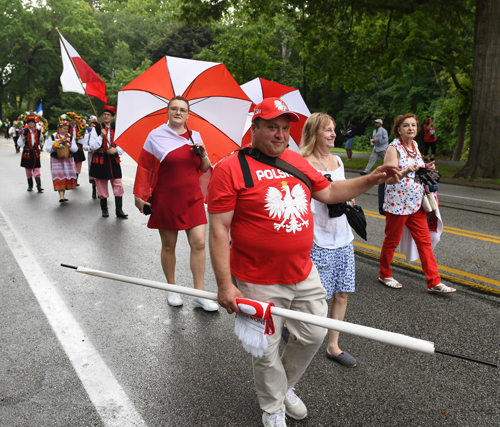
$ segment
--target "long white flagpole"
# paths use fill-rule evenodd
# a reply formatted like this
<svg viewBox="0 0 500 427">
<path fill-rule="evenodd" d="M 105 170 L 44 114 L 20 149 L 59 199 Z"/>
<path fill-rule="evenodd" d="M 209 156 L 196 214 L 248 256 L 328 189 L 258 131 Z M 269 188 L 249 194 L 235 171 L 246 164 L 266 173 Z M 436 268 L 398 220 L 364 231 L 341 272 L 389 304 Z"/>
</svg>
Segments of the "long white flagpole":
<svg viewBox="0 0 500 427">
<path fill-rule="evenodd" d="M 374 328 L 315 315 L 277 307 L 271 307 L 271 313 L 278 316 L 303 322 L 349 334 L 404 348 L 429 354 L 439 353 L 496 367 L 496 364 L 438 350 L 434 349 L 434 343 L 405 335 Z M 210 292 L 164 283 L 121 275 L 83 267 L 79 267 L 61 264 L 64 267 L 75 269 L 77 272 L 90 275 L 133 284 L 188 295 L 217 301 L 217 294 Z"/>
</svg>

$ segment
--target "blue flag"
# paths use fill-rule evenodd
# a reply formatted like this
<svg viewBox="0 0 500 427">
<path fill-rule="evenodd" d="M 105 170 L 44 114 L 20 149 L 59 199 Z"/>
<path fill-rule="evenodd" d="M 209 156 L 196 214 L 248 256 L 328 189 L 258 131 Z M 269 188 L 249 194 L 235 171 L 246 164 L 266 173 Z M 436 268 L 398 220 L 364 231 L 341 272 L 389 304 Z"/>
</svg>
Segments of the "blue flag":
<svg viewBox="0 0 500 427">
<path fill-rule="evenodd" d="M 43 116 L 43 112 L 42 103 L 41 101 L 36 111 L 37 114 L 41 116 Z"/>
</svg>

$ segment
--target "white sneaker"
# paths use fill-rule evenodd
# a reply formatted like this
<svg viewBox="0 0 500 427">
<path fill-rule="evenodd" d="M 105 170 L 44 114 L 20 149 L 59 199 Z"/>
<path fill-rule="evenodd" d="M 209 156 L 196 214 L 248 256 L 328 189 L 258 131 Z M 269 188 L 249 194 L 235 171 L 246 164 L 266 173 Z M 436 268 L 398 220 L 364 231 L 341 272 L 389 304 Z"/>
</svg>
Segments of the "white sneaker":
<svg viewBox="0 0 500 427">
<path fill-rule="evenodd" d="M 217 311 L 219 309 L 219 305 L 215 302 L 211 300 L 203 298 L 195 297 L 193 297 L 192 302 L 193 306 L 195 307 L 199 307 L 206 311 L 211 312 Z"/>
<path fill-rule="evenodd" d="M 296 420 L 301 420 L 307 417 L 307 409 L 305 405 L 299 397 L 295 394 L 294 390 L 291 386 L 287 391 L 284 402 L 285 403 L 286 415 Z"/>
<path fill-rule="evenodd" d="M 266 412 L 263 413 L 262 420 L 264 426 L 267 427 L 286 427 L 286 423 L 285 419 L 286 419 L 284 411 L 280 410 L 272 414 L 270 414 Z"/>
<path fill-rule="evenodd" d="M 167 301 L 170 306 L 175 306 L 173 307 L 181 306 L 183 305 L 183 301 L 179 295 L 179 294 L 172 292 L 167 292 Z"/>
</svg>

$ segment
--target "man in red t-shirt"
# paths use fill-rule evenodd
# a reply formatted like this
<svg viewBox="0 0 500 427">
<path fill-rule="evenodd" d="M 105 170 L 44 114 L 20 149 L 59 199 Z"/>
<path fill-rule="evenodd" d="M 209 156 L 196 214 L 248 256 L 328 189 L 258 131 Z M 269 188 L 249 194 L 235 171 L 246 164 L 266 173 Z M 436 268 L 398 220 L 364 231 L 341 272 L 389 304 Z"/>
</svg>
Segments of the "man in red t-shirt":
<svg viewBox="0 0 500 427">
<path fill-rule="evenodd" d="M 436 148 L 436 141 L 437 143 L 436 137 L 435 128 L 433 124 L 433 119 L 430 117 L 428 117 L 424 126 L 424 141 L 422 153 L 424 158 L 424 161 L 427 162 L 435 160 Z M 431 149 L 431 157 L 429 161 L 428 154 L 429 149 Z"/>
<path fill-rule="evenodd" d="M 252 147 L 271 157 L 277 157 L 293 165 L 307 176 L 311 183 L 312 191 L 299 179 L 279 169 L 262 163 L 250 156 L 246 156 L 254 186 L 246 188 L 238 155 L 234 154 L 220 162 L 215 168 L 208 188 L 209 240 L 211 258 L 218 285 L 218 301 L 230 314 L 239 311 L 235 298 L 246 298 L 273 302 L 276 306 L 322 316 L 328 315 L 324 291 L 316 269 L 310 259 L 313 239 L 313 220 L 310 207 L 311 196 L 324 203 L 337 203 L 354 198 L 391 176 L 397 179 L 402 176 L 395 167 L 381 166 L 369 175 L 345 181 L 330 182 L 314 169 L 299 154 L 287 149 L 289 139 L 290 121 L 298 121 L 298 117 L 278 98 L 266 98 L 256 106 L 252 122 Z M 299 380 L 322 343 L 327 330 L 292 320 L 286 320 L 290 337 L 281 358 L 279 354 L 280 333 L 268 337 L 268 348 L 261 358 L 253 357 L 255 382 L 264 425 L 274 425 L 280 420 L 284 426 L 285 413 L 296 420 L 307 417 L 307 410 L 303 402 L 295 395 L 293 388 Z M 276 330 L 281 330 L 284 320 L 277 317 L 274 321 Z"/>
</svg>

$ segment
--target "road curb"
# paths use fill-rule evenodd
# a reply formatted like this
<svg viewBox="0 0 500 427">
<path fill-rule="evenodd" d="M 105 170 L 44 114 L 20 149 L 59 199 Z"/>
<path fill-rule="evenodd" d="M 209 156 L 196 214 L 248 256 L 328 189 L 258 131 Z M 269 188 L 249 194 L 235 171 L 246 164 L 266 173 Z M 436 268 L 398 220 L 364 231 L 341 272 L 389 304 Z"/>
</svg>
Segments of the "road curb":
<svg viewBox="0 0 500 427">
<path fill-rule="evenodd" d="M 440 273 L 440 277 L 450 282 L 471 288 L 475 291 L 486 294 L 496 296 L 500 296 L 500 289 L 496 289 L 467 280 L 458 278 L 454 276 L 444 273 Z M 402 261 L 397 260 L 393 259 L 391 264 L 399 267 L 409 271 L 416 272 L 420 274 L 425 275 L 424 274 L 421 268 Z M 380 256 L 378 254 L 362 249 L 356 248 L 355 246 L 354 250 L 356 254 L 361 256 L 365 258 L 374 259 L 378 261 L 380 260 Z"/>
</svg>

